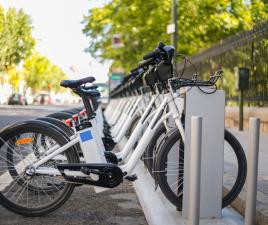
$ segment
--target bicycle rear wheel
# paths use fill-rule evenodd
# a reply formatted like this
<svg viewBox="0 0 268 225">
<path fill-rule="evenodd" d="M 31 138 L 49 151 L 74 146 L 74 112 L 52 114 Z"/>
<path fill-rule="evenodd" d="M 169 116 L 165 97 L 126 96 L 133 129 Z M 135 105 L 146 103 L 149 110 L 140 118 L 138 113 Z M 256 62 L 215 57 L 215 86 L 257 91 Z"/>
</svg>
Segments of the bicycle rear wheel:
<svg viewBox="0 0 268 225">
<path fill-rule="evenodd" d="M 40 156 L 40 152 L 47 152 L 42 143 L 41 137 L 45 137 L 48 148 L 57 145 L 61 146 L 69 142 L 66 138 L 61 135 L 54 129 L 48 126 L 48 124 L 38 121 L 27 121 L 5 129 L 0 135 L 0 201 L 3 206 L 12 211 L 27 216 L 40 216 L 52 212 L 62 205 L 70 196 L 74 189 L 75 184 L 67 183 L 59 176 L 37 175 L 33 174 L 32 177 L 25 173 L 26 169 L 31 167 L 31 166 Z M 73 149 L 71 147 L 63 153 L 67 163 L 76 163 L 80 161 Z M 52 159 L 42 165 L 43 167 L 50 168 L 56 168 L 58 161 L 56 160 Z M 34 151 L 38 151 L 38 158 Z"/>
</svg>

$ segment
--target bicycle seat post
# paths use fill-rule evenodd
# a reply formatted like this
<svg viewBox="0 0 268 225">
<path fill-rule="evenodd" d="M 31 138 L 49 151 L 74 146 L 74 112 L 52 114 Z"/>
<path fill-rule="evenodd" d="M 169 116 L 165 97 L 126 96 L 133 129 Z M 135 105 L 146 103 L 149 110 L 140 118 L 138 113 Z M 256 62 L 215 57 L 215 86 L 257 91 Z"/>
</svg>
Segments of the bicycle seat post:
<svg viewBox="0 0 268 225">
<path fill-rule="evenodd" d="M 81 93 L 81 97 L 86 110 L 87 115 L 88 117 L 88 119 L 90 119 L 94 118 L 95 113 L 94 112 L 89 100 L 88 96 L 84 95 L 86 94 Z"/>
</svg>

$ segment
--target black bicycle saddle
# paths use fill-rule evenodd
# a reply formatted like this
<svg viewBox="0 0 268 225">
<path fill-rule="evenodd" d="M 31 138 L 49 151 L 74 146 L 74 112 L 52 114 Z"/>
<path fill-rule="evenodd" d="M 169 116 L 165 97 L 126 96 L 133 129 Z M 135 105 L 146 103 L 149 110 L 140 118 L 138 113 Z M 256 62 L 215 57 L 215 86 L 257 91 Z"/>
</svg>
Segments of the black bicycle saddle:
<svg viewBox="0 0 268 225">
<path fill-rule="evenodd" d="M 68 88 L 75 88 L 79 87 L 79 86 L 87 83 L 91 83 L 95 81 L 95 78 L 93 77 L 86 77 L 86 78 L 75 80 L 62 80 L 60 84 L 60 86 Z"/>
</svg>

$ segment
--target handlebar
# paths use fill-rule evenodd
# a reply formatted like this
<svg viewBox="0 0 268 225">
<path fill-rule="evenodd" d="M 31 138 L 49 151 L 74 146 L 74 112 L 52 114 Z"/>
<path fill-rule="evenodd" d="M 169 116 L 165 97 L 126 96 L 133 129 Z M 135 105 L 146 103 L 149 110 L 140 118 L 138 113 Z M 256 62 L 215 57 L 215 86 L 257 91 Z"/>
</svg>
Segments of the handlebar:
<svg viewBox="0 0 268 225">
<path fill-rule="evenodd" d="M 158 48 L 153 51 L 149 53 L 144 56 L 143 57 L 144 60 L 151 59 L 149 58 L 154 58 L 158 57 L 161 53 L 161 52 Z"/>
<path fill-rule="evenodd" d="M 155 62 L 156 61 L 152 58 L 147 59 L 149 60 L 144 60 L 139 63 L 139 66 L 134 69 L 131 70 L 131 74 L 136 75 L 137 75 L 144 71 L 144 69 L 142 68 L 147 67 L 150 65 L 153 65 Z"/>
<path fill-rule="evenodd" d="M 171 63 L 171 61 L 174 55 L 175 51 L 174 47 L 172 46 L 165 45 L 164 43 L 160 42 L 157 48 L 153 51 L 147 54 L 143 57 L 144 60 L 139 63 L 138 67 L 135 67 L 137 68 L 131 70 L 131 73 L 124 77 L 122 81 L 122 83 L 126 83 L 127 82 L 131 79 L 139 75 L 145 71 L 146 70 L 147 70 L 150 65 L 152 66 L 157 64 L 159 65 L 163 63 Z"/>
<path fill-rule="evenodd" d="M 172 46 L 165 45 L 164 43 L 160 42 L 157 48 L 151 52 L 147 54 L 142 58 L 145 60 L 147 60 L 151 58 L 155 59 L 159 59 L 167 61 L 171 61 L 172 57 L 173 57 L 175 52 L 175 48 Z"/>
<path fill-rule="evenodd" d="M 146 67 L 150 65 L 154 64 L 155 61 L 154 58 L 149 58 L 149 59 L 141 61 L 139 64 L 139 68 Z"/>
<path fill-rule="evenodd" d="M 144 69 L 137 67 L 139 68 L 136 68 L 132 70 L 131 69 L 131 73 L 124 77 L 122 81 L 122 83 L 124 83 L 131 79 L 132 78 L 137 76 L 144 71 L 142 70 Z"/>
</svg>

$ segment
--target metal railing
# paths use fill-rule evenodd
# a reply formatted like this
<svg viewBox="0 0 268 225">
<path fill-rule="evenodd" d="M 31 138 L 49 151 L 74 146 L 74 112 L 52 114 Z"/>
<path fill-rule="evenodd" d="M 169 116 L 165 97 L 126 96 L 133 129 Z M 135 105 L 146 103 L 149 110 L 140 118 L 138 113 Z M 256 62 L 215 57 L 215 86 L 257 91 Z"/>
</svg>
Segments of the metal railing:
<svg viewBox="0 0 268 225">
<path fill-rule="evenodd" d="M 226 97 L 229 102 L 236 102 L 238 99 L 238 92 L 236 89 L 237 78 L 235 76 L 235 67 L 246 67 L 250 69 L 250 77 L 249 90 L 245 92 L 245 99 L 250 107 L 251 105 L 258 106 L 268 106 L 268 20 L 256 26 L 251 30 L 239 33 L 227 39 L 200 53 L 189 58 L 196 67 L 199 75 L 206 79 L 218 69 L 222 69 L 224 72 L 223 78 L 219 85 L 222 88 L 226 91 Z M 195 72 L 193 68 L 190 64 L 187 64 L 185 71 L 185 76 L 192 76 Z M 179 75 L 183 69 L 183 63 L 177 65 L 177 71 Z"/>
</svg>

